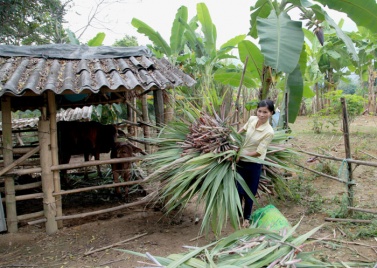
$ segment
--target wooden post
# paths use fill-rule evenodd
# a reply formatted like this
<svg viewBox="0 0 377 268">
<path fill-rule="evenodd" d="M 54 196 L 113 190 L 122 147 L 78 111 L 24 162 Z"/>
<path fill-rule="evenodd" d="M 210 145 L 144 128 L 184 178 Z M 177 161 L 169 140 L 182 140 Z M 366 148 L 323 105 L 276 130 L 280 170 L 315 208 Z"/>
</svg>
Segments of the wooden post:
<svg viewBox="0 0 377 268">
<path fill-rule="evenodd" d="M 148 95 L 144 94 L 142 96 L 142 115 L 143 121 L 149 123 L 148 106 L 147 100 L 147 96 Z M 144 138 L 150 139 L 150 130 L 148 126 L 147 125 L 143 125 L 144 134 Z M 149 155 L 151 152 L 151 147 L 149 144 L 145 144 L 145 150 Z"/>
<path fill-rule="evenodd" d="M 288 130 L 289 126 L 288 125 L 289 116 L 288 111 L 289 106 L 287 105 L 289 105 L 289 101 L 288 96 L 289 98 L 288 92 L 285 92 L 285 96 L 284 99 L 285 103 L 284 112 L 284 120 L 283 129 Z"/>
<path fill-rule="evenodd" d="M 350 147 L 349 132 L 348 117 L 346 103 L 344 96 L 341 99 L 342 108 L 343 124 L 343 133 L 344 137 L 345 149 L 346 159 L 350 159 L 351 157 L 351 149 Z M 348 173 L 348 177 L 347 179 L 349 183 L 347 184 L 348 202 L 348 207 L 353 207 L 353 186 L 355 185 L 350 183 L 353 181 L 352 168 L 351 163 L 347 162 Z M 351 210 L 349 210 L 349 214 L 353 214 Z"/>
<path fill-rule="evenodd" d="M 242 86 L 243 83 L 246 70 L 248 61 L 248 56 L 247 56 L 244 63 L 244 66 L 240 82 L 238 90 L 237 97 L 235 103 L 236 115 L 236 119 L 234 123 L 238 124 L 237 125 L 237 131 L 239 130 L 240 120 L 239 118 L 240 110 L 239 100 Z"/>
<path fill-rule="evenodd" d="M 162 126 L 164 123 L 164 107 L 163 94 L 161 89 L 156 89 L 158 90 L 153 90 L 153 96 L 155 113 L 156 123 L 157 126 Z"/>
<path fill-rule="evenodd" d="M 51 155 L 52 165 L 58 165 L 58 147 L 57 130 L 56 109 L 55 94 L 51 91 L 47 92 L 48 98 L 49 115 L 50 121 L 50 131 L 51 151 Z M 53 171 L 54 191 L 55 193 L 59 193 L 61 190 L 61 184 L 60 175 L 59 171 Z M 61 196 L 55 196 L 56 208 L 56 216 L 62 216 L 62 205 Z M 56 224 L 58 224 L 58 228 L 62 228 L 64 222 L 60 221 Z"/>
<path fill-rule="evenodd" d="M 1 99 L 2 115 L 2 128 L 3 146 L 3 150 L 4 168 L 12 164 L 13 160 L 13 155 L 12 148 L 13 150 L 12 137 L 12 133 L 11 110 L 11 98 L 7 96 L 3 96 Z M 8 228 L 8 232 L 12 233 L 16 233 L 18 230 L 18 225 L 16 205 L 14 180 L 12 176 L 5 176 L 5 189 L 6 211 L 7 222 Z"/>
<path fill-rule="evenodd" d="M 132 104 L 126 102 L 127 108 L 127 120 L 131 122 L 134 122 L 133 117 L 133 113 L 134 115 L 132 108 Z M 128 134 L 132 136 L 136 135 L 135 134 L 134 131 L 134 126 L 130 125 L 127 128 Z M 130 98 L 130 94 L 131 95 L 128 91 L 126 94 L 127 94 L 127 99 Z"/>
<path fill-rule="evenodd" d="M 45 117 L 43 113 L 41 117 L 38 124 L 38 132 L 40 147 L 40 163 L 42 171 L 41 176 L 42 180 L 43 198 L 43 203 L 44 213 L 46 220 L 46 234 L 54 234 L 58 230 L 56 219 L 55 221 L 56 212 L 56 208 L 55 197 L 53 196 L 54 186 L 53 173 L 52 175 L 51 167 L 52 163 L 50 145 L 50 130 L 49 121 Z"/>
</svg>

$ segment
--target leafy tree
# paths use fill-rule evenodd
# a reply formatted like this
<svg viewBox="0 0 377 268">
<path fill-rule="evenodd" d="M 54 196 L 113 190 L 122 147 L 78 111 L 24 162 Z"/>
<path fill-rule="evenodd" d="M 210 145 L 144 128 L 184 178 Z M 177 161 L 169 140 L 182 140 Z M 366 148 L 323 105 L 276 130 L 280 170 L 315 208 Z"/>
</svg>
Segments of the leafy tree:
<svg viewBox="0 0 377 268">
<path fill-rule="evenodd" d="M 212 21 L 210 14 L 207 7 L 204 3 L 197 3 L 197 14 L 188 22 L 188 12 L 187 7 L 181 6 L 177 11 L 171 30 L 170 42 L 165 41 L 157 31 L 143 22 L 135 18 L 132 20 L 131 24 L 136 27 L 138 32 L 147 36 L 152 43 L 150 47 L 156 56 L 161 57 L 166 56 L 174 64 L 178 63 L 185 72 L 189 73 L 197 79 L 197 83 L 195 89 L 191 91 L 191 95 L 195 98 L 198 107 L 205 107 L 207 103 L 211 102 L 217 109 L 225 98 L 219 96 L 224 96 L 222 87 L 215 86 L 214 77 L 214 73 L 219 70 L 224 68 L 227 63 L 223 60 L 237 58 L 229 53 L 242 40 L 247 36 L 243 35 L 234 37 L 224 44 L 217 51 L 216 44 L 216 39 L 217 35 L 216 28 Z M 171 110 L 168 114 L 172 115 Z M 230 102 L 233 99 L 229 98 Z"/>
<path fill-rule="evenodd" d="M 289 99 L 282 103 L 288 103 L 289 108 L 288 117 L 288 122 L 292 123 L 294 122 L 299 110 L 304 87 L 302 75 L 305 73 L 306 65 L 303 32 L 304 27 L 313 28 L 321 44 L 326 44 L 327 40 L 323 39 L 323 28 L 325 23 L 334 30 L 336 37 L 342 41 L 342 45 L 337 41 L 332 49 L 338 49 L 340 46 L 345 53 L 350 54 L 353 61 L 358 61 L 358 56 L 352 41 L 341 29 L 327 13 L 322 6 L 307 0 L 257 0 L 254 6 L 251 7 L 250 36 L 256 39 L 259 38 L 259 42 L 264 59 L 262 65 L 254 68 L 259 72 L 261 80 L 260 97 L 265 98 L 268 94 L 269 90 L 274 84 L 276 75 L 283 75 L 286 81 L 285 90 L 285 96 Z M 358 1 L 356 0 L 316 0 L 321 4 L 326 5 L 330 8 L 339 11 L 344 12 L 358 24 L 361 24 L 375 33 L 377 31 L 376 22 L 377 5 L 375 0 Z M 301 11 L 301 21 L 295 21 L 290 18 L 288 13 L 293 9 L 297 9 Z M 337 63 L 341 63 L 343 54 L 339 54 L 332 53 L 339 59 Z M 303 27 L 302 21 L 306 22 L 305 26 Z M 371 15 L 366 17 L 366 12 Z M 283 112 L 281 116 L 285 116 Z"/>
<path fill-rule="evenodd" d="M 356 116 L 360 115 L 363 110 L 366 101 L 363 97 L 356 95 L 345 94 L 340 90 L 336 90 L 326 93 L 326 97 L 330 99 L 332 103 L 332 106 L 328 109 L 326 109 L 326 113 L 333 114 L 335 114 L 339 116 L 342 115 L 342 107 L 340 99 L 342 97 L 344 97 L 346 101 L 347 106 L 347 110 L 350 122 L 354 120 Z"/>
<path fill-rule="evenodd" d="M 364 83 L 368 90 L 368 99 L 367 108 L 370 114 L 377 114 L 376 91 L 375 84 L 377 63 L 375 59 L 377 55 L 377 47 L 376 43 L 377 39 L 375 34 L 370 30 L 363 27 L 358 27 L 358 31 L 354 32 L 350 35 L 352 39 L 355 43 L 358 49 L 359 55 L 360 60 L 355 71 L 359 76 L 362 87 Z"/>
<path fill-rule="evenodd" d="M 0 28 L 0 44 L 27 45 L 36 44 L 63 43 L 67 42 L 67 37 L 62 25 L 64 16 L 71 0 L 66 0 L 62 2 L 59 0 L 37 0 L 33 1 L 25 0 L 0 0 L 0 20 L 2 25 Z"/>
<path fill-rule="evenodd" d="M 115 41 L 113 45 L 113 46 L 120 47 L 128 47 L 137 46 L 139 45 L 136 37 L 134 36 L 125 35 L 122 39 L 118 40 Z"/>
</svg>

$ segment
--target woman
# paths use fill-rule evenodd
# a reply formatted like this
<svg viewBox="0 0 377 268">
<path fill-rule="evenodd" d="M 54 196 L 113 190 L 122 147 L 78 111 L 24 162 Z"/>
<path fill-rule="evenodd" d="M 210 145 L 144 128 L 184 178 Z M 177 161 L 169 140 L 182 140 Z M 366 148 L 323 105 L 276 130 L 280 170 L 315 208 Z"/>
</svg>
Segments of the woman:
<svg viewBox="0 0 377 268">
<path fill-rule="evenodd" d="M 262 164 L 250 162 L 246 162 L 245 156 L 249 156 L 258 158 L 264 161 L 268 146 L 273 139 L 274 133 L 273 129 L 269 122 L 269 120 L 274 113 L 274 103 L 270 100 L 263 100 L 258 103 L 257 110 L 257 116 L 251 116 L 245 125 L 237 133 L 247 132 L 246 133 L 244 144 L 240 152 L 240 159 L 237 159 L 237 172 L 240 174 L 247 184 L 254 196 L 256 195 L 261 174 Z M 245 201 L 243 215 L 244 220 L 243 223 L 243 227 L 247 227 L 250 225 L 249 221 L 251 214 L 253 202 L 242 187 L 238 183 L 237 185 L 238 192 L 242 203 L 242 197 Z"/>
</svg>

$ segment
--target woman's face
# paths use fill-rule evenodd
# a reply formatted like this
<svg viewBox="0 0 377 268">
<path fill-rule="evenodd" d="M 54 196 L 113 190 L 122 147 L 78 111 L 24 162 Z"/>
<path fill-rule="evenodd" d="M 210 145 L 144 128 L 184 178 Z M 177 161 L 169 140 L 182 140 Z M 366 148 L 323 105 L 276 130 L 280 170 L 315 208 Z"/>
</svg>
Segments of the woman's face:
<svg viewBox="0 0 377 268">
<path fill-rule="evenodd" d="M 259 122 L 260 120 L 262 124 L 263 123 L 267 122 L 272 115 L 272 112 L 267 109 L 269 108 L 265 107 L 259 107 L 257 110 L 257 116 L 259 120 Z"/>
</svg>

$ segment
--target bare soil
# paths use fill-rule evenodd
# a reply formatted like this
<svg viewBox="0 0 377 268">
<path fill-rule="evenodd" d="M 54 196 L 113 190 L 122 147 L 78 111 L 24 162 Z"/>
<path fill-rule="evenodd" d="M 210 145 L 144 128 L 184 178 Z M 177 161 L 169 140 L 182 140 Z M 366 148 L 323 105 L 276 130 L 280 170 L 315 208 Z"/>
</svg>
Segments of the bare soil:
<svg viewBox="0 0 377 268">
<path fill-rule="evenodd" d="M 213 234 L 206 237 L 199 236 L 200 224 L 195 224 L 195 212 L 193 203 L 178 217 L 164 217 L 161 211 L 151 206 L 141 206 L 124 209 L 102 215 L 64 221 L 64 226 L 55 235 L 46 235 L 44 224 L 29 225 L 25 222 L 20 222 L 18 233 L 0 233 L 0 267 L 137 267 L 150 266 L 139 262 L 149 260 L 117 250 L 123 249 L 160 256 L 167 256 L 173 253 L 185 252 L 184 245 L 196 246 L 205 245 L 215 240 Z M 372 236 L 353 239 L 353 235 L 369 225 L 362 224 L 348 224 L 325 222 L 324 218 L 339 209 L 342 197 L 346 191 L 345 185 L 330 179 L 304 172 L 300 176 L 302 180 L 301 190 L 298 194 L 305 195 L 305 190 L 308 196 L 301 196 L 300 202 L 292 200 L 278 200 L 262 194 L 259 198 L 260 203 L 265 206 L 272 201 L 293 225 L 301 221 L 298 233 L 301 234 L 325 223 L 324 227 L 314 235 L 318 238 L 333 239 L 343 241 L 337 245 L 319 244 L 313 245 L 312 251 L 319 250 L 318 257 L 324 260 L 341 261 L 358 261 L 377 262 L 377 238 Z M 289 141 L 295 147 L 307 151 L 345 158 L 343 136 L 338 125 L 324 129 L 322 133 L 316 134 L 311 130 L 312 119 L 307 117 L 299 117 L 296 123 L 291 125 L 293 138 Z M 360 116 L 351 125 L 351 140 L 352 158 L 377 162 L 377 147 L 375 143 L 377 124 L 377 117 Z M 111 191 L 103 192 L 98 191 L 85 195 L 63 198 L 63 211 L 65 215 L 81 213 L 123 204 L 124 201 L 113 197 Z M 377 167 L 357 166 L 353 174 L 355 182 L 355 206 L 377 210 L 377 193 L 376 189 Z M 311 163 L 306 163 L 311 156 L 303 154 L 299 162 L 306 166 L 335 176 L 342 163 L 322 160 Z M 18 211 L 39 211 L 42 205 L 40 199 L 35 202 L 18 203 Z M 117 244 L 116 246 L 87 255 L 89 251 Z M 228 225 L 222 235 L 226 236 L 235 231 Z M 131 198 L 137 200 L 143 197 L 135 193 Z M 136 236 L 141 236 L 126 243 L 121 242 Z M 299 177 L 296 173 L 290 180 L 297 181 Z"/>
</svg>

